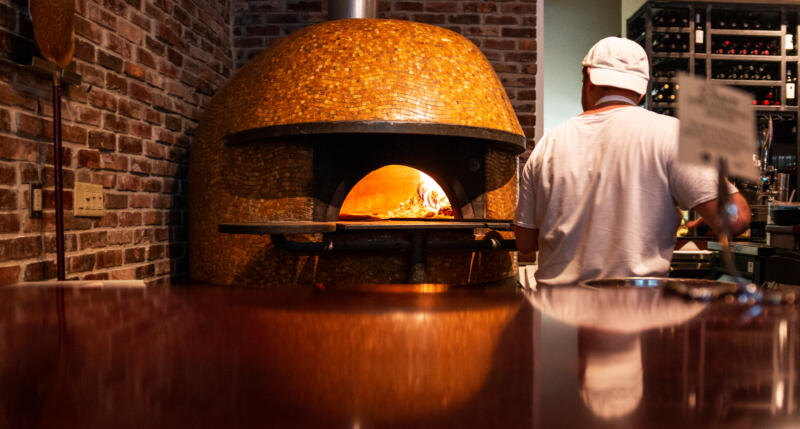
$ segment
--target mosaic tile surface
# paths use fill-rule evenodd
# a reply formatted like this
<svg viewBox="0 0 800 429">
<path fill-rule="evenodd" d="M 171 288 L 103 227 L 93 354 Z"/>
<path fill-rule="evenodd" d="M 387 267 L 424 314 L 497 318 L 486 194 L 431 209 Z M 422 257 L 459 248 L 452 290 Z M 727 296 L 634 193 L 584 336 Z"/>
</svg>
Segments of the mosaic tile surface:
<svg viewBox="0 0 800 429">
<path fill-rule="evenodd" d="M 313 122 L 352 121 L 407 121 L 485 127 L 523 135 L 521 128 L 503 87 L 492 67 L 478 48 L 463 36 L 444 28 L 406 21 L 375 19 L 349 19 L 324 22 L 298 31 L 275 44 L 246 64 L 229 83 L 225 91 L 229 103 L 228 132 L 235 132 L 266 126 Z"/>
</svg>

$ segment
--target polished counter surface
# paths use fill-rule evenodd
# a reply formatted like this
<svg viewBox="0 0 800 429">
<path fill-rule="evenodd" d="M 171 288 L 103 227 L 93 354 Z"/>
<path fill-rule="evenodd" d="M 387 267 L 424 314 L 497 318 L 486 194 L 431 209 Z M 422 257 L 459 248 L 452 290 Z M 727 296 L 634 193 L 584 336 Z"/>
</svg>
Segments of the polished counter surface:
<svg viewBox="0 0 800 429">
<path fill-rule="evenodd" d="M 434 427 L 575 428 L 598 427 L 649 428 L 798 428 L 798 357 L 800 353 L 800 307 L 687 302 L 652 289 L 591 289 L 572 287 L 524 292 L 513 286 L 459 289 L 433 285 L 419 286 L 412 294 L 402 285 L 364 287 L 341 290 L 297 289 L 264 290 L 191 286 L 153 289 L 9 287 L 0 289 L 0 428 L 151 428 Z"/>
</svg>

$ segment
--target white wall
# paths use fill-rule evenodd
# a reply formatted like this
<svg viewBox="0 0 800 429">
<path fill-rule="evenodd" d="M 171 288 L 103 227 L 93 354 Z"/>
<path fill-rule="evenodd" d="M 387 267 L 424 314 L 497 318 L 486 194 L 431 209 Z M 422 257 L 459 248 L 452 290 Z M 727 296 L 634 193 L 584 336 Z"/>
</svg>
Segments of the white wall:
<svg viewBox="0 0 800 429">
<path fill-rule="evenodd" d="M 644 4 L 646 0 L 621 0 L 621 33 L 624 37 L 626 34 L 626 20 L 634 13 Z"/>
<path fill-rule="evenodd" d="M 538 30 L 543 32 L 544 46 L 541 64 L 543 75 L 542 91 L 536 96 L 543 96 L 543 122 L 545 132 L 567 119 L 582 112 L 580 100 L 581 78 L 581 61 L 591 46 L 597 41 L 608 36 L 617 36 L 621 34 L 621 7 L 620 0 L 544 0 L 543 26 Z"/>
</svg>

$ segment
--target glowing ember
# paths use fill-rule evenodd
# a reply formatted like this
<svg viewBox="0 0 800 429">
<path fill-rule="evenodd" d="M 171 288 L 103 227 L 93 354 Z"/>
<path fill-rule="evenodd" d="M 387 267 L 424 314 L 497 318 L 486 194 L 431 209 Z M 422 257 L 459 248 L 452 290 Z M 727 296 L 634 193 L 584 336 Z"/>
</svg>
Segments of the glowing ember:
<svg viewBox="0 0 800 429">
<path fill-rule="evenodd" d="M 388 218 L 411 218 L 434 217 L 453 217 L 453 211 L 444 190 L 439 186 L 433 178 L 424 173 L 420 172 L 420 180 L 417 186 L 417 194 L 410 197 L 396 208 L 388 213 Z"/>
<path fill-rule="evenodd" d="M 436 182 L 433 178 L 424 173 L 420 172 L 420 181 L 417 188 L 417 192 L 424 206 L 438 213 L 439 210 L 450 205 L 445 193 L 441 187 Z"/>
</svg>

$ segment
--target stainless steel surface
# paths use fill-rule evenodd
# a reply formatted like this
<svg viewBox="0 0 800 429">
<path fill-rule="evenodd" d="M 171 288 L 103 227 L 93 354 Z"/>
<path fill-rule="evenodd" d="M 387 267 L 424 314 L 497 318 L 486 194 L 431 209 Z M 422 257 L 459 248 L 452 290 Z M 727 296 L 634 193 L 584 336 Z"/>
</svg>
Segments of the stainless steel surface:
<svg viewBox="0 0 800 429">
<path fill-rule="evenodd" d="M 790 189 L 789 186 L 789 181 L 790 175 L 787 173 L 777 173 L 777 179 L 778 191 L 777 200 L 782 201 L 788 201 Z"/>
<path fill-rule="evenodd" d="M 376 18 L 377 0 L 331 0 L 329 4 L 329 20 L 356 18 Z"/>
<path fill-rule="evenodd" d="M 653 277 L 623 277 L 619 278 L 611 278 L 590 280 L 580 283 L 584 286 L 598 288 L 653 288 L 670 287 L 678 285 L 686 286 L 691 288 L 706 287 L 711 287 L 732 289 L 735 293 L 736 287 L 734 283 L 714 281 L 712 280 Z"/>
</svg>

